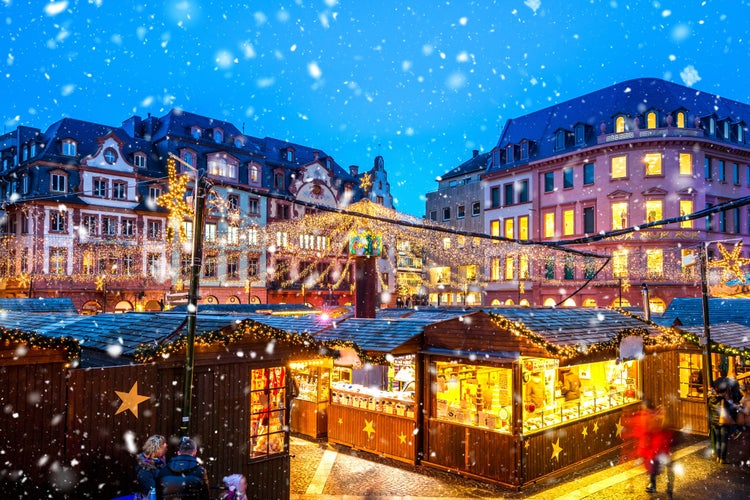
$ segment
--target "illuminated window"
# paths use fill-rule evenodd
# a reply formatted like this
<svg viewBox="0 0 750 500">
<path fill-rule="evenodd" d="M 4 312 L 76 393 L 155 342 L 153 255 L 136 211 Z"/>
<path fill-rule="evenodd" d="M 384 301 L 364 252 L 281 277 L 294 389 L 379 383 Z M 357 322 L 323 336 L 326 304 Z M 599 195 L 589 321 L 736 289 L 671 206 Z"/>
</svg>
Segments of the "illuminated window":
<svg viewBox="0 0 750 500">
<path fill-rule="evenodd" d="M 662 175 L 662 162 L 660 153 L 649 153 L 644 156 L 644 161 L 646 165 L 645 175 Z"/>
<path fill-rule="evenodd" d="M 646 116 L 647 126 L 648 129 L 653 129 L 657 127 L 657 116 L 655 112 L 648 112 Z"/>
<path fill-rule="evenodd" d="M 682 275 L 687 278 L 691 278 L 695 276 L 696 260 L 696 254 L 694 250 L 690 249 L 681 249 L 681 257 Z"/>
<path fill-rule="evenodd" d="M 570 209 L 571 210 L 563 210 L 563 235 L 567 236 L 575 234 L 574 223 L 574 210 Z"/>
<path fill-rule="evenodd" d="M 679 353 L 679 389 L 680 397 L 685 398 L 703 398 L 704 385 L 703 376 L 703 354 Z"/>
<path fill-rule="evenodd" d="M 217 225 L 214 223 L 207 223 L 204 227 L 204 241 L 211 243 L 216 242 L 217 232 Z"/>
<path fill-rule="evenodd" d="M 507 218 L 509 219 L 505 219 L 504 224 L 505 222 L 504 234 L 506 238 L 514 238 L 514 219 L 512 218 Z"/>
<path fill-rule="evenodd" d="M 75 156 L 77 153 L 77 141 L 70 139 L 65 139 L 62 143 L 62 154 L 66 156 Z"/>
<path fill-rule="evenodd" d="M 490 235 L 494 237 L 500 236 L 500 221 L 498 220 L 492 220 L 490 223 Z M 494 243 L 498 243 L 495 239 Z"/>
<path fill-rule="evenodd" d="M 628 227 L 628 202 L 616 202 L 612 204 L 612 230 L 623 229 Z"/>
<path fill-rule="evenodd" d="M 237 163 L 224 157 L 213 156 L 208 159 L 208 172 L 210 175 L 236 179 L 237 177 Z"/>
<path fill-rule="evenodd" d="M 508 255 L 505 259 L 505 280 L 513 280 L 515 275 L 515 255 Z"/>
<path fill-rule="evenodd" d="M 492 257 L 490 264 L 490 281 L 498 281 L 500 278 L 500 258 L 496 257 Z"/>
<path fill-rule="evenodd" d="M 478 270 L 478 266 L 474 264 L 472 265 L 464 265 L 459 267 L 459 273 L 465 280 L 470 281 L 475 281 L 477 278 Z"/>
<path fill-rule="evenodd" d="M 615 125 L 615 132 L 617 133 L 621 133 L 625 131 L 625 118 L 622 116 L 620 116 L 616 118 Z"/>
<path fill-rule="evenodd" d="M 564 279 L 569 280 L 575 279 L 575 264 L 574 259 L 572 255 L 566 255 L 564 262 Z"/>
<path fill-rule="evenodd" d="M 203 276 L 207 278 L 216 278 L 218 274 L 218 261 L 216 255 L 209 255 L 204 259 L 203 266 Z"/>
<path fill-rule="evenodd" d="M 50 212 L 49 227 L 51 232 L 65 232 L 67 228 L 66 223 L 66 212 L 59 210 L 51 210 Z"/>
<path fill-rule="evenodd" d="M 284 248 L 287 246 L 288 242 L 288 234 L 285 232 L 277 232 L 276 235 L 277 242 L 277 247 Z"/>
<path fill-rule="evenodd" d="M 693 171 L 692 170 L 692 153 L 680 153 L 679 158 L 679 175 L 692 175 Z"/>
<path fill-rule="evenodd" d="M 623 155 L 624 156 L 616 156 L 611 159 L 611 178 L 614 179 L 624 178 L 627 177 L 627 157 Z"/>
<path fill-rule="evenodd" d="M 285 430 L 288 424 L 288 419 L 286 413 L 286 368 L 281 366 L 266 368 L 252 369 L 250 375 L 250 420 L 249 424 L 250 450 L 251 457 L 260 457 L 283 453 L 287 448 L 287 434 Z"/>
<path fill-rule="evenodd" d="M 227 244 L 233 245 L 237 245 L 239 242 L 239 227 L 231 225 L 227 227 Z"/>
<path fill-rule="evenodd" d="M 235 280 L 239 279 L 239 255 L 232 254 L 227 256 L 227 270 L 226 274 L 228 279 Z"/>
<path fill-rule="evenodd" d="M 679 204 L 680 208 L 680 216 L 689 215 L 693 213 L 693 200 L 680 200 Z M 693 228 L 693 220 L 685 220 L 680 223 L 680 227 L 685 228 Z"/>
<path fill-rule="evenodd" d="M 663 253 L 662 249 L 646 249 L 647 263 L 647 271 L 649 278 L 658 278 L 663 276 Z"/>
<path fill-rule="evenodd" d="M 612 255 L 613 275 L 616 278 L 624 278 L 628 276 L 628 251 L 623 249 L 624 250 L 615 250 Z"/>
<path fill-rule="evenodd" d="M 430 271 L 431 284 L 436 285 L 451 283 L 450 282 L 451 277 L 450 272 L 450 267 L 433 267 Z"/>
<path fill-rule="evenodd" d="M 519 279 L 529 279 L 530 275 L 530 267 L 529 254 L 524 253 L 519 256 Z"/>
<path fill-rule="evenodd" d="M 49 247 L 49 274 L 60 275 L 66 274 L 67 262 L 67 248 L 55 247 Z"/>
<path fill-rule="evenodd" d="M 645 204 L 646 212 L 646 221 L 650 223 L 662 220 L 662 200 L 647 200 Z"/>
<path fill-rule="evenodd" d="M 518 232 L 519 230 L 518 238 L 521 240 L 529 240 L 529 216 L 521 216 L 518 220 Z"/>
<path fill-rule="evenodd" d="M 686 122 L 686 117 L 684 112 L 678 112 L 676 116 L 677 116 L 677 121 L 676 119 L 677 127 L 681 128 L 685 128 Z"/>
<path fill-rule="evenodd" d="M 451 247 L 451 241 L 450 237 L 447 237 L 443 238 L 443 249 L 445 250 L 449 250 Z"/>
<path fill-rule="evenodd" d="M 549 212 L 544 214 L 544 237 L 555 237 L 555 216 L 554 212 Z"/>
</svg>

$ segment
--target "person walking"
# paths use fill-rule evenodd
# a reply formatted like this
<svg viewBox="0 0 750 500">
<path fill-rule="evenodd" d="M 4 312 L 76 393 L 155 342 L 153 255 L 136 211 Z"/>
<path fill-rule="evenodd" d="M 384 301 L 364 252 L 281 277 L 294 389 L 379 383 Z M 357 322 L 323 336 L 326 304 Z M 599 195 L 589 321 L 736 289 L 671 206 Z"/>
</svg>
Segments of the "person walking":
<svg viewBox="0 0 750 500">
<path fill-rule="evenodd" d="M 139 492 L 141 499 L 148 499 L 151 491 L 156 489 L 157 483 L 157 477 L 161 469 L 165 467 L 165 456 L 167 449 L 167 443 L 165 438 L 160 435 L 153 435 L 148 438 L 144 444 L 142 451 L 136 458 L 136 474 L 139 487 Z"/>
<path fill-rule="evenodd" d="M 184 499 L 209 500 L 210 496 L 208 479 L 206 470 L 199 462 L 197 458 L 197 447 L 195 441 L 187 437 L 183 437 L 179 446 L 178 454 L 170 460 L 165 467 L 161 469 L 157 477 L 157 499 Z"/>
<path fill-rule="evenodd" d="M 240 474 L 233 474 L 223 478 L 223 482 L 227 491 L 221 495 L 221 500 L 247 500 L 247 481 L 244 475 Z"/>
</svg>

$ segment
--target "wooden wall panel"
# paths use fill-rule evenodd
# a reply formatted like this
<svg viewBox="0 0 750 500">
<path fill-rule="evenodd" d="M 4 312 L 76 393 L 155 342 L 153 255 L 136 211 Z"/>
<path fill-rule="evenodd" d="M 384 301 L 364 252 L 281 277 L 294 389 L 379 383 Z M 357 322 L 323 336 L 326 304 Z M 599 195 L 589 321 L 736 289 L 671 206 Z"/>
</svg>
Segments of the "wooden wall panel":
<svg viewBox="0 0 750 500">
<path fill-rule="evenodd" d="M 328 418 L 328 441 L 348 446 L 353 448 L 384 455 L 411 463 L 416 463 L 417 448 L 414 433 L 416 426 L 415 420 L 413 419 L 335 404 L 330 404 Z"/>
</svg>

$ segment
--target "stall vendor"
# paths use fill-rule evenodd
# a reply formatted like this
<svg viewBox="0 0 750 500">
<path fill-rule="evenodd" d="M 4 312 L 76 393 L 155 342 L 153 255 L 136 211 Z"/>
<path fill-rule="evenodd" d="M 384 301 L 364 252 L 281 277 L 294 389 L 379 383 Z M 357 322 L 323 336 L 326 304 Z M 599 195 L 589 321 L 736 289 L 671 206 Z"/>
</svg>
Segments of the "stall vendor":
<svg viewBox="0 0 750 500">
<path fill-rule="evenodd" d="M 563 384 L 561 392 L 564 397 L 566 402 L 579 399 L 580 397 L 580 390 L 581 384 L 580 379 L 574 368 L 566 368 L 561 370 L 563 377 Z"/>
<path fill-rule="evenodd" d="M 545 401 L 545 390 L 541 375 L 539 372 L 533 372 L 530 379 L 526 384 L 526 395 L 527 403 L 526 407 L 528 412 L 532 413 L 535 409 L 544 407 Z"/>
</svg>

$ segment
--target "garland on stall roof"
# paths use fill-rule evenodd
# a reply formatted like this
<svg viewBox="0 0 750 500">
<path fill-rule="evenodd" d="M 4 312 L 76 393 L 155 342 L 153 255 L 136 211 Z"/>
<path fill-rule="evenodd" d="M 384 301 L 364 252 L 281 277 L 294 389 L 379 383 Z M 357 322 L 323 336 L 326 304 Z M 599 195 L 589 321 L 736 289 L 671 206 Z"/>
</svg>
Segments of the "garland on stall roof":
<svg viewBox="0 0 750 500">
<path fill-rule="evenodd" d="M 250 320 L 242 320 L 232 329 L 204 331 L 197 335 L 195 339 L 195 346 L 209 346 L 219 344 L 226 346 L 239 341 L 246 337 L 258 341 L 282 341 L 305 352 L 314 353 L 318 355 L 335 358 L 339 356 L 339 349 L 344 347 L 353 349 L 364 363 L 381 364 L 385 361 L 385 356 L 369 356 L 355 343 L 351 341 L 335 340 L 320 341 L 308 333 L 302 332 L 287 331 Z M 160 357 L 165 358 L 184 349 L 187 339 L 185 334 L 181 334 L 171 342 L 160 344 L 142 344 L 136 348 L 135 359 L 143 363 L 153 361 Z"/>
<path fill-rule="evenodd" d="M 80 357 L 81 348 L 78 341 L 74 338 L 65 336 L 61 337 L 52 337 L 18 329 L 11 329 L 4 327 L 0 327 L 0 340 L 4 341 L 6 345 L 17 343 L 23 343 L 32 348 L 43 349 L 63 349 L 65 352 L 69 361 L 77 359 Z"/>
<path fill-rule="evenodd" d="M 711 343 L 711 351 L 729 356 L 738 356 L 744 360 L 750 360 L 750 351 L 748 351 L 743 348 L 732 347 L 722 343 L 718 343 L 712 340 Z M 700 336 L 691 332 L 679 329 L 679 327 L 674 327 L 684 339 L 689 342 L 696 345 L 701 345 L 700 340 Z"/>
<path fill-rule="evenodd" d="M 671 345 L 676 343 L 674 334 L 669 335 L 669 329 L 659 328 L 665 335 L 661 337 L 650 336 L 647 328 L 623 328 L 617 331 L 614 337 L 606 341 L 584 345 L 580 344 L 562 346 L 550 342 L 543 336 L 530 330 L 521 322 L 513 321 L 495 313 L 489 313 L 490 320 L 500 328 L 508 331 L 517 336 L 522 336 L 534 345 L 543 349 L 553 356 L 566 361 L 583 355 L 616 350 L 624 337 L 639 336 L 643 338 L 644 346 Z"/>
</svg>

